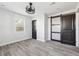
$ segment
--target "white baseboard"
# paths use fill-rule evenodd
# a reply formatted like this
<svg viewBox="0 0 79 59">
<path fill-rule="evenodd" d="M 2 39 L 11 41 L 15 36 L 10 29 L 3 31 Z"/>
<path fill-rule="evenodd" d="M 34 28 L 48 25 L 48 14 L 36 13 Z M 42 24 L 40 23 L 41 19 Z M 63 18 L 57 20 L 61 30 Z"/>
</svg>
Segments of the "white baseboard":
<svg viewBox="0 0 79 59">
<path fill-rule="evenodd" d="M 2 44 L 0 44 L 0 46 L 4 46 L 10 44 L 18 42 L 25 40 L 28 40 L 26 39 L 19 39 L 21 40 L 12 41 Z M 27 38 L 30 39 L 32 38 Z"/>
</svg>

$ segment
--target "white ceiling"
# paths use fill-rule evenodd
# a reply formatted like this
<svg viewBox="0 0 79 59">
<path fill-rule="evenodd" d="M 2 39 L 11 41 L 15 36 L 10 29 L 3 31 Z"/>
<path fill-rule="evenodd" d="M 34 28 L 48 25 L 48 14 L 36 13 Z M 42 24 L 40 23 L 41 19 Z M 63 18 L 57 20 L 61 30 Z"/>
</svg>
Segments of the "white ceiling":
<svg viewBox="0 0 79 59">
<path fill-rule="evenodd" d="M 29 16 L 34 16 L 36 14 L 40 13 L 53 14 L 65 11 L 76 8 L 77 2 L 54 2 L 56 3 L 51 5 L 52 2 L 33 2 L 33 4 L 36 10 L 36 13 L 33 15 L 31 15 Z M 29 15 L 29 14 L 26 13 L 25 10 L 26 5 L 28 5 L 28 2 L 0 2 L 0 7 L 1 7 L 11 10 L 15 12 L 20 13 L 24 15 Z"/>
</svg>

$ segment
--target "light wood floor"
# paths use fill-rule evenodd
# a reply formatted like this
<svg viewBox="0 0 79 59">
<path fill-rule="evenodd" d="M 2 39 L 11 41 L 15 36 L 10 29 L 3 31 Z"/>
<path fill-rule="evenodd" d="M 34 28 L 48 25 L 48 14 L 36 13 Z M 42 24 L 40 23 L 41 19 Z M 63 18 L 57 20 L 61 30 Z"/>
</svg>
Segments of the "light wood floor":
<svg viewBox="0 0 79 59">
<path fill-rule="evenodd" d="M 64 44 L 62 44 L 58 42 L 52 41 L 44 43 L 33 39 L 28 39 L 30 40 L 26 40 L 19 42 L 11 44 L 1 47 L 0 48 L 0 55 L 3 56 L 79 56 L 79 48 L 77 48 L 77 47 Z"/>
</svg>

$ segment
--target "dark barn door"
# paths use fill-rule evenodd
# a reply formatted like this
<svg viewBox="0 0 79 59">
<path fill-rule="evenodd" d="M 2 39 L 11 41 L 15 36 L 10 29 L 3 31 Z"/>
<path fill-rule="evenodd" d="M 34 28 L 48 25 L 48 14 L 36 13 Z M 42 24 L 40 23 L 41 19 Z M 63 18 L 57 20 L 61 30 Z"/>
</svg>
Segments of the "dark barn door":
<svg viewBox="0 0 79 59">
<path fill-rule="evenodd" d="M 36 39 L 36 20 L 33 20 L 32 23 L 32 38 L 35 39 Z"/>
<path fill-rule="evenodd" d="M 62 25 L 62 28 L 61 33 L 62 31 L 61 39 L 62 44 L 63 43 L 72 44 L 70 45 L 75 45 L 75 14 L 72 14 L 68 15 L 63 15 L 62 17 L 62 21 L 61 19 L 62 23 L 61 21 Z"/>
</svg>

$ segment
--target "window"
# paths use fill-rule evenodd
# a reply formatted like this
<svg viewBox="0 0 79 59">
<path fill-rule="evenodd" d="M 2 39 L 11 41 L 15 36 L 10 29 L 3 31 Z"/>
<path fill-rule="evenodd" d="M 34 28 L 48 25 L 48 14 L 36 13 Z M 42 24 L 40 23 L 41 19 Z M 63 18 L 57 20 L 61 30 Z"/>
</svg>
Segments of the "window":
<svg viewBox="0 0 79 59">
<path fill-rule="evenodd" d="M 17 19 L 16 22 L 16 31 L 24 31 L 24 20 L 22 19 Z"/>
</svg>

